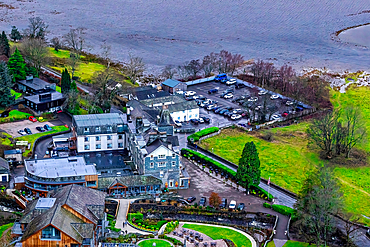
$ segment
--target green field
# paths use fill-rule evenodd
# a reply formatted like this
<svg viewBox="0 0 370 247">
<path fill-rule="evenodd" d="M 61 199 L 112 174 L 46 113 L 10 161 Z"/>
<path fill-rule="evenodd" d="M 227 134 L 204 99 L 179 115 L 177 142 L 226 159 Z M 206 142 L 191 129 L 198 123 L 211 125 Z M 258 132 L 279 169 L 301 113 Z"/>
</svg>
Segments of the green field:
<svg viewBox="0 0 370 247">
<path fill-rule="evenodd" d="M 68 128 L 63 125 L 61 126 L 54 126 L 50 127 L 54 130 L 39 133 L 17 137 L 16 140 L 21 141 L 27 141 L 32 144 L 30 150 L 25 150 L 24 154 L 22 155 L 27 157 L 29 153 L 32 149 L 33 145 L 37 138 L 43 136 L 60 132 L 68 130 Z"/>
<path fill-rule="evenodd" d="M 26 119 L 32 114 L 22 112 L 17 110 L 13 110 L 9 112 L 9 116 L 4 118 L 0 118 L 0 123 L 10 122 L 20 120 Z"/>
<path fill-rule="evenodd" d="M 301 189 L 302 183 L 311 169 L 323 162 L 319 157 L 318 150 L 312 150 L 307 147 L 308 141 L 305 132 L 309 123 L 304 122 L 299 124 L 281 128 L 277 128 L 269 130 L 274 136 L 273 142 L 266 141 L 261 138 L 268 130 L 249 133 L 235 129 L 230 129 L 224 130 L 221 134 L 202 141 L 201 146 L 209 150 L 213 149 L 215 153 L 236 164 L 237 164 L 244 146 L 246 142 L 253 141 L 256 145 L 260 157 L 262 170 L 261 176 L 266 179 L 271 178 L 271 182 L 276 184 L 296 193 Z M 349 166 L 336 166 L 334 173 L 341 183 L 342 191 L 347 211 L 370 217 L 370 165 L 361 167 Z M 366 121 L 366 126 L 370 135 L 370 88 L 363 87 L 357 88 L 350 89 L 347 93 L 343 94 L 332 91 L 332 101 L 335 108 L 344 107 L 351 105 L 359 106 Z M 370 143 L 358 145 L 358 148 L 370 152 Z M 362 216 L 361 221 L 370 226 L 370 220 Z"/>
<path fill-rule="evenodd" d="M 314 244 L 309 245 L 309 243 L 295 241 L 289 240 L 282 246 L 285 247 L 316 247 L 316 245 Z"/>
<path fill-rule="evenodd" d="M 0 226 L 0 237 L 1 239 L 2 235 L 4 232 L 5 231 L 10 228 L 15 224 L 13 223 L 10 223 Z"/>
<path fill-rule="evenodd" d="M 203 233 L 208 236 L 215 240 L 220 239 L 228 239 L 232 241 L 235 245 L 237 247 L 248 247 L 252 246 L 252 245 L 249 239 L 242 234 L 236 231 L 226 228 L 209 226 L 192 224 L 184 224 L 182 228 L 186 228 L 190 229 Z"/>
<path fill-rule="evenodd" d="M 163 240 L 155 239 L 148 239 L 150 240 L 145 240 L 139 243 L 138 245 L 141 247 L 153 247 L 153 243 L 157 244 L 156 245 L 156 247 L 169 247 L 172 245 L 168 242 Z"/>
</svg>

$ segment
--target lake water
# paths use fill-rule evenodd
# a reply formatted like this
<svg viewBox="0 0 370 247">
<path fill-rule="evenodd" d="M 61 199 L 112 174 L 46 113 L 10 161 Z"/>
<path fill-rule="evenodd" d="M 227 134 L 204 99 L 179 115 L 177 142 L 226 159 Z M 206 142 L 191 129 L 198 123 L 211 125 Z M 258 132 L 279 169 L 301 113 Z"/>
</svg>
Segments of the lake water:
<svg viewBox="0 0 370 247">
<path fill-rule="evenodd" d="M 87 35 L 86 39 L 91 46 L 91 52 L 100 53 L 100 45 L 104 42 L 111 45 L 113 58 L 121 60 L 127 59 L 129 53 L 143 57 L 149 68 L 153 70 L 168 64 L 180 64 L 187 60 L 200 58 L 211 52 L 218 52 L 223 49 L 242 54 L 245 58 L 270 59 L 278 64 L 289 63 L 295 67 L 306 66 L 326 67 L 334 69 L 370 69 L 370 53 L 368 49 L 361 49 L 332 40 L 333 33 L 344 28 L 369 22 L 370 14 L 365 11 L 370 9 L 369 0 L 324 0 L 320 1 L 314 0 L 235 0 L 231 1 L 211 0 L 119 0 L 112 1 L 82 0 L 65 1 L 57 0 L 37 0 L 25 1 L 3 0 L 4 4 L 11 4 L 15 9 L 0 8 L 0 29 L 10 30 L 12 24 L 22 28 L 27 24 L 27 19 L 32 16 L 41 16 L 49 25 L 49 37 L 64 35 L 72 27 L 85 27 Z"/>
</svg>

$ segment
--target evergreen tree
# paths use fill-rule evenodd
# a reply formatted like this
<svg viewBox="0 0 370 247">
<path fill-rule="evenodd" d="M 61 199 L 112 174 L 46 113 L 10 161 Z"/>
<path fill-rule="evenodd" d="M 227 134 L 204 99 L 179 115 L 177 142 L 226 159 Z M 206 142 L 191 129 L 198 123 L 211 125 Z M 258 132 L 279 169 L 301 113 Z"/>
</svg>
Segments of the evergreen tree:
<svg viewBox="0 0 370 247">
<path fill-rule="evenodd" d="M 17 26 L 12 26 L 11 35 L 10 33 L 10 37 L 15 43 L 17 40 L 21 40 L 22 38 L 22 37 L 20 33 L 16 27 Z"/>
<path fill-rule="evenodd" d="M 239 160 L 239 165 L 237 171 L 236 178 L 240 185 L 244 187 L 246 187 L 248 192 L 251 186 L 251 185 L 258 186 L 260 182 L 261 173 L 260 166 L 260 162 L 257 150 L 255 145 L 253 142 L 250 142 L 246 143 L 242 153 L 242 157 Z"/>
<path fill-rule="evenodd" d="M 69 92 L 71 88 L 71 79 L 67 69 L 66 69 L 62 72 L 61 83 L 61 92 L 64 94 Z"/>
<path fill-rule="evenodd" d="M 8 39 L 4 31 L 3 31 L 0 37 L 0 55 L 4 55 L 8 57 L 9 57 L 10 49 L 10 47 Z"/>
<path fill-rule="evenodd" d="M 12 79 L 12 77 L 8 68 L 8 67 L 5 62 L 0 62 L 0 106 L 7 107 L 15 102 L 15 97 L 11 95 Z"/>
<path fill-rule="evenodd" d="M 10 71 L 11 75 L 13 75 L 13 82 L 15 82 L 17 80 L 24 80 L 26 76 L 26 64 L 22 56 L 17 48 L 16 48 L 15 52 L 10 56 L 8 63 L 8 67 Z"/>
</svg>

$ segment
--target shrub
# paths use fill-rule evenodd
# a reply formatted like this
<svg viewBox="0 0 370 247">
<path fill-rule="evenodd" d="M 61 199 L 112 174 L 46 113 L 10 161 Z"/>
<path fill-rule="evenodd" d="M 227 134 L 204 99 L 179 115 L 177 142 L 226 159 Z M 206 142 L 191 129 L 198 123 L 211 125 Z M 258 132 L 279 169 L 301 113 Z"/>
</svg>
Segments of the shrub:
<svg viewBox="0 0 370 247">
<path fill-rule="evenodd" d="M 273 195 L 270 194 L 266 191 L 258 186 L 253 186 L 252 184 L 251 188 L 252 194 L 257 195 L 262 198 L 266 200 L 272 201 L 273 197 L 274 199 Z"/>
<path fill-rule="evenodd" d="M 268 203 L 263 203 L 263 207 L 267 208 L 271 208 L 271 205 Z"/>
<path fill-rule="evenodd" d="M 197 132 L 187 137 L 187 140 L 190 141 L 191 141 L 192 138 L 194 142 L 200 141 L 199 140 L 200 138 L 207 135 L 214 133 L 219 131 L 219 128 L 217 127 L 209 127 L 211 128 L 207 128 L 203 130 Z"/>
<path fill-rule="evenodd" d="M 159 235 L 158 238 L 163 239 L 165 239 L 171 242 L 175 245 L 181 245 L 182 247 L 183 243 L 182 242 L 174 238 L 166 236 L 167 235 L 161 234 L 163 235 Z"/>
<path fill-rule="evenodd" d="M 291 216 L 293 221 L 294 220 L 296 219 L 296 210 L 292 208 L 282 205 L 273 204 L 272 207 L 273 210 L 284 215 Z"/>
<path fill-rule="evenodd" d="M 169 222 L 166 226 L 165 231 L 164 229 L 164 233 L 166 233 L 166 234 L 171 232 L 178 226 L 179 222 L 177 221 L 174 222 L 173 221 Z"/>
<path fill-rule="evenodd" d="M 143 220 L 143 214 L 139 212 L 135 213 L 130 213 L 128 214 L 128 218 L 131 219 L 135 218 L 135 220 Z"/>
</svg>

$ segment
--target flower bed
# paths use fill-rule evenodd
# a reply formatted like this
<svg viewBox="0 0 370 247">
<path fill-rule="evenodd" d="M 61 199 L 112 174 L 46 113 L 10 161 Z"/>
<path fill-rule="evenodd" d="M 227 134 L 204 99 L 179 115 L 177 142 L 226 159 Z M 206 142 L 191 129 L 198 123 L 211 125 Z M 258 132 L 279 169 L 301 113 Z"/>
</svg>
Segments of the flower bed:
<svg viewBox="0 0 370 247">
<path fill-rule="evenodd" d="M 195 142 L 199 141 L 200 138 L 208 135 L 219 131 L 219 128 L 217 127 L 209 127 L 211 128 L 207 128 L 203 130 L 197 132 L 187 137 L 187 140 L 190 141 Z"/>
<path fill-rule="evenodd" d="M 158 238 L 161 239 L 165 239 L 171 242 L 175 245 L 177 245 L 182 246 L 183 244 L 182 242 L 174 238 L 166 236 L 167 235 L 161 234 L 163 235 L 159 235 Z"/>
<path fill-rule="evenodd" d="M 167 234 L 171 232 L 179 225 L 179 221 L 171 221 L 170 223 L 169 221 L 165 228 L 164 233 L 166 233 Z"/>
<path fill-rule="evenodd" d="M 148 231 L 157 231 L 168 221 L 164 220 L 159 220 L 161 221 L 154 220 L 144 219 L 142 213 L 129 213 L 128 216 L 128 221 L 136 228 Z"/>
</svg>

